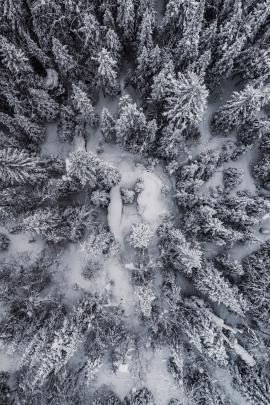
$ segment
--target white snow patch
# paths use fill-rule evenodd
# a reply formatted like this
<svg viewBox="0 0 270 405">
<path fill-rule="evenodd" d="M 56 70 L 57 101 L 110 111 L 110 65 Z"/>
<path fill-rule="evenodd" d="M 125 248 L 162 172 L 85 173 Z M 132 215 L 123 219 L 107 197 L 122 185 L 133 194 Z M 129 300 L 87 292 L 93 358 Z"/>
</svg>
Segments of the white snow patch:
<svg viewBox="0 0 270 405">
<path fill-rule="evenodd" d="M 159 226 L 165 216 L 169 213 L 168 206 L 166 200 L 164 196 L 161 192 L 163 184 L 161 180 L 156 174 L 152 172 L 144 171 L 141 176 L 144 182 L 144 190 L 139 194 L 138 199 L 138 209 L 140 214 L 144 221 L 149 222 L 155 229 Z"/>
<path fill-rule="evenodd" d="M 148 389 L 152 392 L 155 399 L 157 405 L 167 405 L 167 404 L 171 398 L 182 400 L 183 398 L 183 394 L 180 389 L 174 382 L 172 376 L 168 371 L 167 366 L 167 362 L 169 355 L 169 351 L 165 348 L 160 350 L 156 350 L 153 357 L 151 362 L 149 363 L 148 372 L 146 376 L 146 385 Z"/>
<path fill-rule="evenodd" d="M 122 202 L 119 185 L 114 187 L 113 187 L 110 192 L 110 203 L 108 207 L 108 224 L 110 229 L 116 240 L 117 241 L 118 241 L 121 245 L 123 240 L 122 237 L 121 226 L 122 212 L 123 208 L 122 206 Z"/>
<path fill-rule="evenodd" d="M 105 261 L 104 268 L 107 274 L 107 277 L 112 284 L 111 288 L 114 300 L 116 304 L 121 304 L 127 315 L 134 314 L 135 303 L 133 290 L 129 278 L 129 274 L 127 270 L 123 266 L 118 258 L 112 257 Z"/>
<path fill-rule="evenodd" d="M 53 89 L 57 87 L 58 85 L 58 75 L 57 71 L 51 68 L 47 68 L 49 69 L 46 69 L 47 75 L 45 83 L 45 87 L 48 89 Z"/>
<path fill-rule="evenodd" d="M 78 135 L 74 137 L 73 142 L 73 152 L 84 151 L 86 150 L 85 143 L 85 139 L 82 135 Z"/>
<path fill-rule="evenodd" d="M 256 362 L 252 356 L 238 343 L 237 339 L 234 340 L 233 348 L 235 351 L 242 359 L 245 363 L 252 367 L 253 366 L 255 366 Z"/>
<path fill-rule="evenodd" d="M 7 371 L 12 372 L 16 371 L 17 367 L 19 363 L 19 357 L 14 355 L 9 354 L 5 351 L 7 350 L 0 350 L 0 371 Z"/>
<path fill-rule="evenodd" d="M 61 142 L 58 137 L 57 130 L 57 124 L 53 123 L 52 124 L 48 124 L 46 131 L 46 138 L 41 148 L 41 155 L 45 156 L 56 155 L 66 157 L 68 156 L 72 149 L 72 145 L 66 142 Z"/>
</svg>

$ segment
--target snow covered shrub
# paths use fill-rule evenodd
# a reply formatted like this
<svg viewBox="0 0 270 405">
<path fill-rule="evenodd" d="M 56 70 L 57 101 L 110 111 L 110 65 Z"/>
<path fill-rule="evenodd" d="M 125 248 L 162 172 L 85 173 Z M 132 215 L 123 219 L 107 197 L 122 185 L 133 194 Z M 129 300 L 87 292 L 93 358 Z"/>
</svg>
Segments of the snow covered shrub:
<svg viewBox="0 0 270 405">
<path fill-rule="evenodd" d="M 82 270 L 82 274 L 85 279 L 90 279 L 97 273 L 102 269 L 102 267 L 101 263 L 97 260 L 96 256 L 93 255 L 93 258 L 90 257 L 87 261 Z"/>
<path fill-rule="evenodd" d="M 137 180 L 134 188 L 135 192 L 139 194 L 140 193 L 144 190 L 144 180 L 141 178 L 137 179 Z"/>
<path fill-rule="evenodd" d="M 129 242 L 132 247 L 139 249 L 146 249 L 149 245 L 153 236 L 154 236 L 154 232 L 149 224 L 141 223 L 142 224 L 138 224 L 132 225 L 131 229 L 131 233 L 129 237 Z"/>
<path fill-rule="evenodd" d="M 91 195 L 91 201 L 95 206 L 104 208 L 108 207 L 108 206 L 110 202 L 110 195 L 107 191 L 103 190 L 95 190 Z"/>
<path fill-rule="evenodd" d="M 88 237 L 86 241 L 82 243 L 81 250 L 90 258 L 98 258 L 103 256 L 107 257 L 116 255 L 118 253 L 119 247 L 118 243 L 115 240 L 111 232 L 105 229 L 105 228 L 101 226 L 92 232 Z"/>
<path fill-rule="evenodd" d="M 108 387 L 106 385 L 102 385 L 94 394 L 94 396 L 92 404 L 95 405 L 122 405 L 122 403 L 115 393 Z"/>
<path fill-rule="evenodd" d="M 3 250 L 7 250 L 10 244 L 10 238 L 8 237 L 9 236 L 3 233 L 0 233 L 0 250 L 5 251 Z"/>
<path fill-rule="evenodd" d="M 102 186 L 100 187 L 106 189 L 104 190 L 109 190 L 120 182 L 121 178 L 121 176 L 120 171 L 116 168 L 106 163 L 101 162 L 99 166 L 97 172 L 97 177 L 98 183 Z"/>
<path fill-rule="evenodd" d="M 235 168 L 231 167 L 233 168 L 228 168 L 224 170 L 223 174 L 223 178 L 224 186 L 226 191 L 230 191 L 234 188 L 241 184 L 242 181 L 241 176 L 243 175 L 244 171 L 240 169 Z"/>
<path fill-rule="evenodd" d="M 151 318 L 152 307 L 152 303 L 155 299 L 156 298 L 152 288 L 148 285 L 149 286 L 137 286 L 135 289 L 135 295 L 137 296 L 139 307 L 141 311 L 143 316 L 146 318 Z"/>
<path fill-rule="evenodd" d="M 132 204 L 134 202 L 135 198 L 135 192 L 132 190 L 125 188 L 121 188 L 121 197 L 124 204 Z"/>
<path fill-rule="evenodd" d="M 124 401 L 125 405 L 155 405 L 155 401 L 153 395 L 149 389 L 145 387 L 132 391 L 125 397 Z"/>
</svg>

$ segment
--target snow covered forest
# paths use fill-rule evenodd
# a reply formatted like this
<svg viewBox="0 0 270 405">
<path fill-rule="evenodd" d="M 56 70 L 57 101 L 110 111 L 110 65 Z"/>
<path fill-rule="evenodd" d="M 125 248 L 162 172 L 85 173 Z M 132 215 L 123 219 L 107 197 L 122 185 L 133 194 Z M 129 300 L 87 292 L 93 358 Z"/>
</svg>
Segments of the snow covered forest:
<svg viewBox="0 0 270 405">
<path fill-rule="evenodd" d="M 0 405 L 270 405 L 270 30 L 270 0 L 0 0 Z"/>
</svg>

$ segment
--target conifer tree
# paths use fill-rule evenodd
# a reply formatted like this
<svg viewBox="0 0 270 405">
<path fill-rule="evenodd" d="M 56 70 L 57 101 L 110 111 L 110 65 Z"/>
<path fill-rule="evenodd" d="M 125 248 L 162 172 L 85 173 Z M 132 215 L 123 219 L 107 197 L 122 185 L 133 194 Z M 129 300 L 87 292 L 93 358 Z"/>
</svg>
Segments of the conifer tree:
<svg viewBox="0 0 270 405">
<path fill-rule="evenodd" d="M 73 73 L 76 68 L 78 68 L 74 59 L 70 54 L 68 50 L 66 44 L 65 46 L 61 44 L 61 43 L 57 38 L 53 38 L 52 43 L 52 51 L 57 65 L 60 73 L 62 74 L 69 75 Z"/>
<path fill-rule="evenodd" d="M 79 119 L 87 123 L 93 124 L 95 120 L 95 112 L 94 108 L 90 99 L 84 91 L 78 86 L 74 84 L 72 86 L 72 103 L 76 112 L 79 114 Z"/>
<path fill-rule="evenodd" d="M 195 61 L 199 51 L 198 47 L 199 45 L 200 32 L 202 28 L 203 19 L 205 3 L 205 0 L 201 0 L 197 3 L 188 2 L 188 6 L 185 11 L 185 19 L 183 32 L 181 40 L 179 42 L 175 51 L 175 61 L 177 66 L 186 66 Z"/>
<path fill-rule="evenodd" d="M 2 64 L 7 68 L 13 76 L 24 74 L 24 75 L 28 74 L 32 72 L 32 68 L 28 59 L 23 51 L 7 40 L 4 36 L 0 36 L 0 55 Z"/>
<path fill-rule="evenodd" d="M 107 108 L 104 107 L 102 111 L 101 120 L 101 132 L 106 142 L 111 142 L 115 140 L 115 121 L 113 117 L 111 115 Z"/>
<path fill-rule="evenodd" d="M 201 270 L 196 273 L 195 280 L 195 285 L 198 290 L 209 297 L 211 301 L 224 304 L 228 308 L 240 315 L 242 315 L 247 308 L 247 303 L 238 291 L 237 287 L 233 287 L 228 281 L 224 279 L 220 273 L 211 263 L 206 262 L 201 266 Z"/>
<path fill-rule="evenodd" d="M 42 178 L 45 174 L 43 170 L 40 165 L 40 160 L 36 157 L 29 155 L 26 151 L 22 150 L 7 148 L 9 149 L 2 149 L 0 152 L 0 174 L 1 182 L 7 185 L 30 183 L 36 182 L 40 178 Z"/>
<path fill-rule="evenodd" d="M 107 49 L 112 58 L 116 60 L 116 61 L 119 60 L 121 49 L 122 51 L 122 46 L 118 36 L 116 32 L 113 29 L 109 28 L 106 33 L 105 38 L 105 49 Z"/>
<path fill-rule="evenodd" d="M 124 38 L 129 40 L 133 38 L 135 26 L 135 10 L 134 1 L 132 0 L 118 0 L 117 3 L 117 21 L 118 25 L 122 31 L 123 33 Z"/>
<path fill-rule="evenodd" d="M 94 189 L 97 183 L 97 170 L 99 163 L 99 159 L 93 154 L 82 151 L 78 151 L 72 153 L 69 158 L 67 168 L 67 173 L 68 177 L 72 178 L 80 182 L 83 186 L 87 185 Z"/>
<path fill-rule="evenodd" d="M 177 128 L 182 129 L 197 127 L 202 120 L 204 111 L 205 111 L 208 92 L 200 77 L 191 72 L 187 74 L 179 74 L 177 80 L 173 80 L 173 85 L 172 94 L 166 98 L 166 110 L 164 115 L 170 122 L 173 125 Z"/>
<path fill-rule="evenodd" d="M 265 105 L 269 102 L 269 97 L 267 91 L 262 88 L 255 88 L 249 85 L 247 85 L 245 89 L 239 92 L 234 92 L 231 99 L 227 101 L 225 105 L 218 110 L 214 115 L 213 120 L 213 124 L 216 129 L 228 132 L 237 128 L 244 124 L 251 116 L 255 117 L 256 113 Z"/>
<path fill-rule="evenodd" d="M 144 46 L 148 49 L 152 49 L 154 45 L 153 40 L 153 34 L 155 27 L 155 13 L 153 9 L 151 8 L 146 8 L 145 12 L 144 12 L 141 24 L 139 30 L 138 41 L 139 39 L 139 43 L 138 48 L 140 53 Z"/>
<path fill-rule="evenodd" d="M 117 63 L 111 56 L 109 52 L 103 47 L 96 60 L 98 64 L 97 77 L 97 82 L 98 86 L 102 89 L 104 94 L 108 94 L 112 95 L 117 92 L 117 80 L 116 82 L 117 74 L 116 67 Z"/>
<path fill-rule="evenodd" d="M 46 122 L 54 120 L 57 117 L 59 109 L 59 106 L 55 100 L 49 95 L 47 91 L 41 89 L 31 88 L 29 90 L 30 97 L 29 101 L 34 115 L 37 115 L 37 118 L 43 121 L 45 120 Z"/>
<path fill-rule="evenodd" d="M 83 34 L 84 41 L 83 46 L 84 44 L 84 48 L 86 51 L 88 47 L 93 50 L 97 51 L 100 45 L 101 39 L 101 28 L 96 18 L 92 13 L 86 12 L 85 12 L 82 17 L 80 27 L 78 28 L 78 32 Z"/>
<path fill-rule="evenodd" d="M 120 115 L 116 123 L 116 139 L 119 144 L 128 149 L 134 150 L 134 151 L 138 150 L 143 143 L 147 136 L 147 122 L 145 116 L 142 111 L 138 110 L 136 104 L 132 103 L 127 99 L 128 103 L 124 106 L 120 106 Z"/>
<path fill-rule="evenodd" d="M 266 23 L 268 18 L 269 18 L 269 8 L 270 4 L 269 0 L 264 0 L 266 1 L 258 2 L 253 9 L 248 15 L 245 22 L 244 27 L 247 36 L 249 41 L 252 42 L 254 41 L 256 37 L 259 33 Z"/>
</svg>

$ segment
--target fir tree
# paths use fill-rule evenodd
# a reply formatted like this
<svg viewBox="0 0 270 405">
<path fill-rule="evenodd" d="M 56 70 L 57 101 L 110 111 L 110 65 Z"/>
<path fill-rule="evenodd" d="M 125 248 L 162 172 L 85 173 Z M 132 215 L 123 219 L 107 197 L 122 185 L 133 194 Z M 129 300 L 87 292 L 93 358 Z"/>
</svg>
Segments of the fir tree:
<svg viewBox="0 0 270 405">
<path fill-rule="evenodd" d="M 81 90 L 79 86 L 73 84 L 72 87 L 72 103 L 74 107 L 75 111 L 79 114 L 80 121 L 81 120 L 87 123 L 93 124 L 95 120 L 95 112 L 94 108 L 90 99 L 87 95 L 83 90 Z"/>
<path fill-rule="evenodd" d="M 30 99 L 30 103 L 32 108 L 33 114 L 36 114 L 39 119 L 44 120 L 48 122 L 53 120 L 57 117 L 59 109 L 59 106 L 55 100 L 49 95 L 47 91 L 40 89 L 30 88 L 29 93 L 31 98 Z"/>
<path fill-rule="evenodd" d="M 269 102 L 267 93 L 265 89 L 259 88 L 255 88 L 249 85 L 247 85 L 245 89 L 239 92 L 234 92 L 231 99 L 222 107 L 214 114 L 213 121 L 213 125 L 217 130 L 221 130 L 227 132 L 238 128 L 246 122 L 251 116 L 255 117 L 257 112 L 265 105 Z"/>
<path fill-rule="evenodd" d="M 190 127 L 198 126 L 203 117 L 206 106 L 208 92 L 200 77 L 197 76 L 193 73 L 189 72 L 187 75 L 179 74 L 178 79 L 173 81 L 173 85 L 172 94 L 166 98 L 166 110 L 164 115 L 176 128 L 183 129 Z"/>
<path fill-rule="evenodd" d="M 105 48 L 102 48 L 97 59 L 98 66 L 97 75 L 97 82 L 98 86 L 102 89 L 104 94 L 108 94 L 112 95 L 116 93 L 117 89 L 117 82 L 116 80 L 117 76 L 116 67 L 117 63 L 116 62 Z"/>
<path fill-rule="evenodd" d="M 70 54 L 68 50 L 66 44 L 65 46 L 61 44 L 61 43 L 57 38 L 53 38 L 52 45 L 52 50 L 58 69 L 61 74 L 70 75 L 71 75 L 77 67 L 78 70 L 78 68 L 74 59 Z"/>
<path fill-rule="evenodd" d="M 133 0 L 118 0 L 117 3 L 117 22 L 123 33 L 124 38 L 128 39 L 132 39 L 134 33 L 135 25 L 135 9 Z"/>
<path fill-rule="evenodd" d="M 111 142 L 115 140 L 116 133 L 115 132 L 115 121 L 114 119 L 111 115 L 107 108 L 104 107 L 102 110 L 101 121 L 101 132 L 106 142 Z"/>
<path fill-rule="evenodd" d="M 136 105 L 127 100 L 129 102 L 124 106 L 120 106 L 120 115 L 116 123 L 116 138 L 117 142 L 124 147 L 135 151 L 139 149 L 144 142 L 147 136 L 147 122 L 145 116 L 142 111 L 138 110 Z"/>
<path fill-rule="evenodd" d="M 145 47 L 149 49 L 153 48 L 154 45 L 153 40 L 153 35 L 155 27 L 155 14 L 154 10 L 150 8 L 146 8 L 145 12 L 144 12 L 141 24 L 139 29 L 139 33 L 138 37 L 139 43 L 138 47 L 140 51 Z"/>
<path fill-rule="evenodd" d="M 200 271 L 196 274 L 195 279 L 195 284 L 196 288 L 204 294 L 208 296 L 211 301 L 223 304 L 230 309 L 240 315 L 242 315 L 247 308 L 247 303 L 244 299 L 239 293 L 237 287 L 233 287 L 228 281 L 224 279 L 220 273 L 211 263 L 205 262 L 202 266 Z"/>
<path fill-rule="evenodd" d="M 121 49 L 122 51 L 122 46 L 118 36 L 117 34 L 113 29 L 109 28 L 106 33 L 105 38 L 105 49 L 107 49 L 109 53 L 112 57 L 114 59 L 117 61 L 119 60 Z"/>
<path fill-rule="evenodd" d="M 91 188 L 95 188 L 97 181 L 97 169 L 99 164 L 99 160 L 96 156 L 91 153 L 89 153 L 82 151 L 73 152 L 69 158 L 68 163 L 67 169 L 67 173 L 68 177 L 73 178 L 78 181 L 84 186 L 87 185 L 91 187 Z"/>
<path fill-rule="evenodd" d="M 23 150 L 13 149 L 10 148 L 6 149 L 2 149 L 0 152 L 0 176 L 1 180 L 4 184 L 9 185 L 28 183 L 32 183 L 37 181 L 45 176 L 45 173 L 40 164 L 40 160 L 36 157 L 32 156 Z"/>
<path fill-rule="evenodd" d="M 25 74 L 24 75 L 28 74 L 32 72 L 32 68 L 28 59 L 22 50 L 18 48 L 4 37 L 0 35 L 0 53 L 2 64 L 4 64 L 13 76 Z"/>
</svg>

